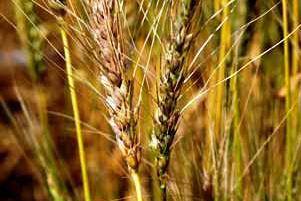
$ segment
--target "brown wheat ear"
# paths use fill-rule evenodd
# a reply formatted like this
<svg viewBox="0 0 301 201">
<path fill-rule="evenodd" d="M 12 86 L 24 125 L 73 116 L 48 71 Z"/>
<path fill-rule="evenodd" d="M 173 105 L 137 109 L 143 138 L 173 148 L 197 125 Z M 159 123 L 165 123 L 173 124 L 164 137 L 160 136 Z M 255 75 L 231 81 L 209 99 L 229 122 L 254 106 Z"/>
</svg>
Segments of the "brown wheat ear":
<svg viewBox="0 0 301 201">
<path fill-rule="evenodd" d="M 109 122 L 116 136 L 117 142 L 130 170 L 137 172 L 140 160 L 140 147 L 138 143 L 136 132 L 137 116 L 137 111 L 133 106 L 133 81 L 126 76 L 126 67 L 124 55 L 124 50 L 121 39 L 122 35 L 120 29 L 116 2 L 113 0 L 90 0 L 90 14 L 89 19 L 91 23 L 91 30 L 98 50 L 97 55 L 101 59 L 100 70 L 101 73 L 100 78 L 101 84 L 106 88 L 106 103 L 110 116 Z"/>
</svg>

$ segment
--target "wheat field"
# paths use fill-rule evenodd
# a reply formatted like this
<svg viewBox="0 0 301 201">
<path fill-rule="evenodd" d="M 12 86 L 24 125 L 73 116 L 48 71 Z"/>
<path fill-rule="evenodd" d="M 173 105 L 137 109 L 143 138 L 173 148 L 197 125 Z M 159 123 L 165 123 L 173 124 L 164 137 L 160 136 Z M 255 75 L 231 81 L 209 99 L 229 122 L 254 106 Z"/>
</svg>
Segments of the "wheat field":
<svg viewBox="0 0 301 201">
<path fill-rule="evenodd" d="M 0 0 L 0 201 L 115 201 L 119 200 L 156 201 L 301 201 L 301 144 L 300 113 L 301 109 L 300 82 L 300 0 L 211 0 Z"/>
</svg>

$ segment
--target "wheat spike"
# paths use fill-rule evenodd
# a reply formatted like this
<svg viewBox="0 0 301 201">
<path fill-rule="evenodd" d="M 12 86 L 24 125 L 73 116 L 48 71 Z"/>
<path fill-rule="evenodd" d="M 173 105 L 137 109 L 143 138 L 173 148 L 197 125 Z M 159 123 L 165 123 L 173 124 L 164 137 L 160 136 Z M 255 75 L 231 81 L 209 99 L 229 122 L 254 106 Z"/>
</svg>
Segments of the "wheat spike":
<svg viewBox="0 0 301 201">
<path fill-rule="evenodd" d="M 156 156 L 156 163 L 157 173 L 159 178 L 160 186 L 163 192 L 163 199 L 166 199 L 165 191 L 166 187 L 166 175 L 169 162 L 170 152 L 170 148 L 177 130 L 179 116 L 179 112 L 176 108 L 178 99 L 181 93 L 181 90 L 186 72 L 184 65 L 185 58 L 191 44 L 192 35 L 190 32 L 191 20 L 198 1 L 194 0 L 182 0 L 181 3 L 182 6 L 181 13 L 178 19 L 174 19 L 173 24 L 173 30 L 170 41 L 167 47 L 167 52 L 165 56 L 165 65 L 163 70 L 162 68 L 158 92 L 158 98 L 157 102 L 158 106 L 154 116 L 154 128 L 151 137 L 151 146 L 155 152 Z"/>
<path fill-rule="evenodd" d="M 20 37 L 22 42 L 22 44 L 25 48 L 27 52 L 27 56 L 29 67 L 29 71 L 31 76 L 33 80 L 40 80 L 42 76 L 46 69 L 43 62 L 42 45 L 42 39 L 41 35 L 38 30 L 39 26 L 39 22 L 38 17 L 35 11 L 34 4 L 33 0 L 17 0 L 16 3 L 16 19 Z"/>
<path fill-rule="evenodd" d="M 133 107 L 132 101 L 133 97 L 133 86 L 132 81 L 126 75 L 126 67 L 121 37 L 122 36 L 119 25 L 116 1 L 112 0 L 90 0 L 90 16 L 89 16 L 93 33 L 92 33 L 98 49 L 97 53 L 101 58 L 101 63 L 100 68 L 101 74 L 100 78 L 101 84 L 106 88 L 106 104 L 108 108 L 110 116 L 110 120 L 109 122 L 116 136 L 116 139 L 120 149 L 127 162 L 129 169 L 137 171 L 140 159 L 140 152 L 137 140 L 137 136 L 135 130 L 137 122 L 137 113 Z"/>
</svg>

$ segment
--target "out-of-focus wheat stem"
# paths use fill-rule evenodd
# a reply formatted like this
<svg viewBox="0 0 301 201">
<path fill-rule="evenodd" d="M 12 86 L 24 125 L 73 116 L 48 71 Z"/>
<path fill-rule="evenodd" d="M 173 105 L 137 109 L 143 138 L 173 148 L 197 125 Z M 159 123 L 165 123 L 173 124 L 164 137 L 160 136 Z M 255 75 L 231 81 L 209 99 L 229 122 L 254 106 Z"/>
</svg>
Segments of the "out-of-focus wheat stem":
<svg viewBox="0 0 301 201">
<path fill-rule="evenodd" d="M 222 15 L 221 22 L 225 21 L 221 29 L 220 49 L 219 52 L 219 63 L 220 65 L 218 71 L 218 81 L 224 80 L 225 76 L 225 65 L 226 67 L 225 60 L 226 52 L 230 45 L 231 38 L 230 35 L 230 20 L 227 20 L 229 12 L 229 8 L 225 7 Z M 222 134 L 223 130 L 222 131 L 223 113 L 224 93 L 224 88 L 225 88 L 224 84 L 220 84 L 217 88 L 216 103 L 215 125 L 215 132 L 216 142 L 220 142 L 222 138 Z M 215 195 L 215 199 L 218 200 L 220 199 L 219 188 L 219 170 L 215 168 L 214 179 L 214 183 L 215 185 L 214 189 Z M 221 6 L 226 6 L 228 0 L 222 0 L 221 4 L 223 5 Z"/>
<path fill-rule="evenodd" d="M 240 114 L 240 77 L 236 76 L 230 80 L 230 85 L 231 95 L 230 99 L 232 99 L 232 107 L 229 107 L 234 110 L 233 112 L 233 120 L 232 124 L 233 136 L 233 147 L 232 151 L 233 159 L 233 181 L 237 181 L 237 186 L 234 200 L 240 201 L 243 200 L 244 189 L 242 185 L 243 183 L 242 181 L 237 179 L 242 173 L 242 167 L 243 162 L 242 151 L 243 148 L 241 142 L 241 134 L 240 123 L 241 119 Z M 233 53 L 233 61 L 230 74 L 235 73 L 238 69 L 239 61 L 239 57 L 243 55 L 241 49 L 242 45 L 238 45 Z M 233 18 L 233 25 L 232 25 L 235 30 L 239 27 L 241 22 L 243 22 L 243 18 L 239 18 L 239 10 L 234 11 Z"/>
<path fill-rule="evenodd" d="M 220 8 L 220 0 L 214 0 L 214 11 L 217 12 Z"/>
<path fill-rule="evenodd" d="M 298 32 L 293 35 L 292 60 L 292 75 L 295 80 L 297 77 L 298 72 L 299 68 L 299 34 Z M 300 125 L 298 122 L 299 115 L 298 104 L 295 109 L 293 111 L 292 117 L 293 137 L 296 137 L 297 135 L 298 129 Z M 299 4 L 298 0 L 293 0 L 293 25 L 292 29 L 296 29 L 299 24 Z M 293 91 L 292 94 L 292 103 L 296 101 L 298 99 L 299 87 L 296 86 Z"/>
<path fill-rule="evenodd" d="M 293 55 L 292 70 L 293 76 L 296 76 L 299 68 L 299 57 L 298 53 L 299 49 L 299 41 L 298 32 L 296 32 L 293 36 Z M 292 29 L 296 29 L 299 24 L 299 1 L 297 0 L 293 0 L 293 25 Z M 295 91 L 297 91 L 296 89 Z"/>
<path fill-rule="evenodd" d="M 219 60 L 220 66 L 218 70 L 218 81 L 220 81 L 224 79 L 225 75 L 225 57 L 228 46 L 229 48 L 230 30 L 230 22 L 228 19 L 224 24 L 221 30 L 220 50 L 219 51 Z M 223 97 L 224 93 L 224 85 L 220 83 L 217 88 L 216 112 L 215 125 L 215 131 L 217 139 L 218 141 L 221 134 L 222 130 L 221 130 L 222 114 Z M 223 13 L 221 21 L 225 21 L 228 16 L 229 11 L 228 7 L 225 7 Z M 227 1 L 228 0 L 223 0 L 223 5 L 226 5 Z"/>
<path fill-rule="evenodd" d="M 286 174 L 287 179 L 286 181 L 287 199 L 288 201 L 292 201 L 292 140 L 291 115 L 292 114 L 287 114 L 286 127 L 286 160 L 285 158 Z M 288 40 L 284 40 L 284 71 L 286 92 L 285 101 L 286 99 L 285 105 L 285 109 L 286 113 L 290 113 L 291 101 L 291 94 L 290 79 L 289 58 Z M 287 12 L 287 2 L 286 0 L 282 0 L 283 30 L 284 36 L 283 36 L 285 39 L 288 35 L 288 31 Z"/>
<path fill-rule="evenodd" d="M 66 201 L 70 199 L 67 195 L 67 191 L 59 175 L 58 167 L 56 166 L 55 159 L 53 152 L 52 140 L 50 137 L 48 129 L 47 108 L 45 94 L 41 86 L 37 86 L 37 90 L 36 90 L 38 101 L 38 107 L 39 119 L 41 126 L 42 132 L 42 136 L 41 134 L 42 139 L 37 139 L 37 143 L 32 143 L 36 145 L 35 150 L 40 162 L 46 176 L 46 184 L 48 188 L 49 193 L 53 200 L 54 201 Z"/>
<path fill-rule="evenodd" d="M 238 86 L 239 86 L 238 76 L 235 76 L 230 82 L 230 86 L 232 91 L 231 95 L 233 95 L 232 99 L 233 103 L 234 114 L 233 115 L 233 135 L 234 141 L 233 139 L 234 146 L 233 150 L 234 160 L 234 170 L 235 170 L 234 174 L 235 178 L 237 178 L 241 175 L 242 171 L 241 169 L 242 165 L 242 152 L 241 141 L 239 124 L 240 120 L 239 99 L 239 90 Z M 237 200 L 241 200 L 243 199 L 242 194 L 243 189 L 242 188 L 242 182 L 238 181 L 236 193 Z M 232 73 L 234 73 L 237 69 L 237 64 L 234 64 L 232 68 L 231 74 Z"/>
</svg>

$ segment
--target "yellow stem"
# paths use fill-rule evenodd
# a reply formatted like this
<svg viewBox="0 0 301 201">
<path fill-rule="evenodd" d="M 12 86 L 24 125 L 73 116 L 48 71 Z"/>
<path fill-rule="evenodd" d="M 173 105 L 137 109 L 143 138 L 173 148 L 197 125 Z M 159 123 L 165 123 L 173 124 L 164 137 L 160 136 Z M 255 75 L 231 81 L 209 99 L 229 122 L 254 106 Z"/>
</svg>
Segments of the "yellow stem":
<svg viewBox="0 0 301 201">
<path fill-rule="evenodd" d="M 293 35 L 293 39 L 292 58 L 292 76 L 296 79 L 298 73 L 299 67 L 299 32 L 297 32 Z M 293 0 L 293 25 L 292 29 L 296 29 L 298 27 L 299 23 L 299 4 L 298 0 Z M 299 104 L 297 102 L 297 105 L 295 109 L 293 110 L 292 115 L 292 120 L 293 136 L 294 138 L 297 134 L 298 122 L 299 113 L 298 108 L 299 108 Z M 292 99 L 294 103 L 298 98 L 298 87 L 295 86 L 292 94 Z"/>
<path fill-rule="evenodd" d="M 298 38 L 299 40 L 298 36 L 299 32 L 296 32 L 293 36 L 293 61 L 292 66 L 293 72 L 292 72 L 294 76 L 296 76 L 298 71 L 299 56 L 298 53 L 299 49 Z M 299 13 L 298 8 L 299 10 L 299 5 L 298 0 L 293 0 L 293 29 L 296 29 L 298 27 L 299 23 Z"/>
<path fill-rule="evenodd" d="M 224 59 L 226 54 L 227 48 L 229 41 L 228 41 L 229 22 L 225 22 L 222 28 L 221 33 L 220 48 L 219 57 L 219 61 L 220 67 L 218 70 L 218 81 L 224 80 L 225 68 L 225 61 Z M 224 86 L 225 85 L 221 84 L 217 86 L 217 92 L 216 103 L 217 107 L 215 119 L 215 128 L 216 138 L 218 142 L 221 135 L 221 131 L 222 111 L 223 98 L 224 90 Z M 226 7 L 223 12 L 222 21 L 225 20 L 228 15 L 228 8 Z M 223 0 L 223 5 L 226 5 L 227 1 L 228 0 Z"/>
<path fill-rule="evenodd" d="M 71 58 L 69 50 L 69 46 L 67 36 L 65 31 L 62 26 L 60 29 L 61 31 L 61 35 L 64 47 L 64 49 L 66 64 L 68 82 L 72 105 L 74 117 L 76 129 L 77 138 L 79 151 L 80 162 L 82 174 L 83 183 L 84 187 L 84 193 L 85 201 L 91 201 L 89 189 L 88 179 L 86 165 L 85 154 L 84 150 L 83 139 L 80 124 L 80 119 L 77 101 L 73 76 L 72 69 Z"/>
<path fill-rule="evenodd" d="M 292 201 L 292 164 L 291 166 L 292 158 L 292 140 L 291 115 L 287 115 L 290 111 L 291 103 L 291 99 L 290 80 L 289 59 L 288 40 L 284 40 L 284 62 L 285 80 L 286 92 L 287 90 L 286 97 L 285 108 L 287 116 L 286 125 L 286 161 L 285 165 L 286 167 L 287 181 L 286 185 L 287 195 L 287 199 L 288 201 Z M 283 22 L 283 26 L 284 37 L 285 39 L 288 35 L 288 31 L 287 14 L 287 2 L 286 0 L 282 0 Z"/>
<path fill-rule="evenodd" d="M 137 201 L 142 201 L 142 194 L 140 181 L 139 177 L 137 173 L 133 171 L 131 174 L 132 178 L 134 182 L 135 187 L 137 196 Z"/>
<path fill-rule="evenodd" d="M 217 12 L 220 8 L 220 0 L 214 0 L 214 11 Z"/>
</svg>

